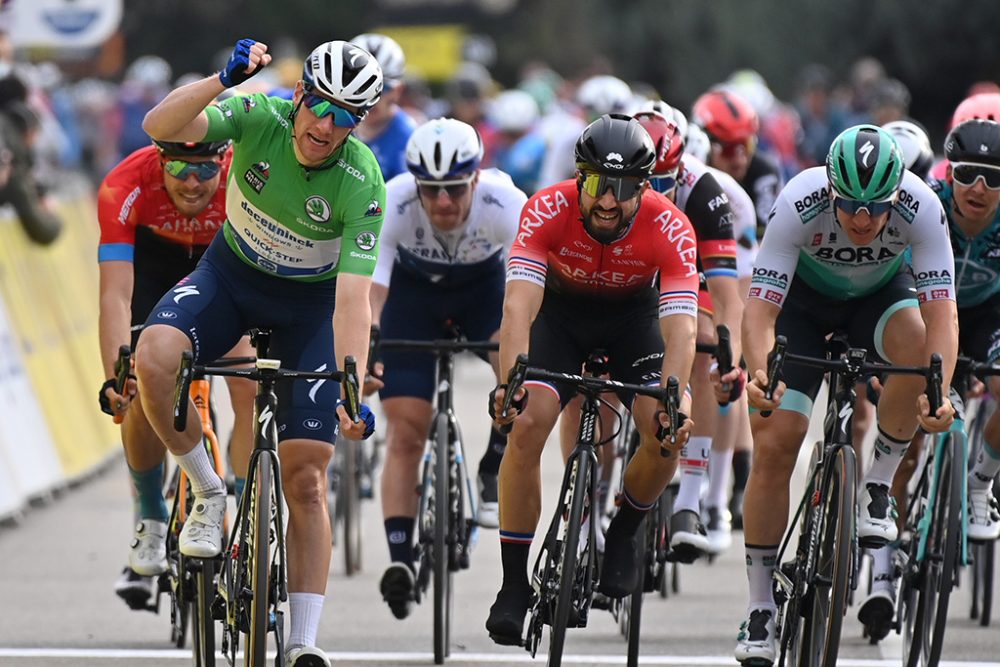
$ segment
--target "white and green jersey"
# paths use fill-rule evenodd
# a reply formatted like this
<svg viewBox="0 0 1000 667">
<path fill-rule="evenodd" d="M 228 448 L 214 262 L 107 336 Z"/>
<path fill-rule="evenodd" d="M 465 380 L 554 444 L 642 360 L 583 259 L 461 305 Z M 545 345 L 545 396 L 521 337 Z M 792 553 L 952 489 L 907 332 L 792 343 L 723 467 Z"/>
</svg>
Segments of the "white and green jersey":
<svg viewBox="0 0 1000 667">
<path fill-rule="evenodd" d="M 257 94 L 230 98 L 206 110 L 210 125 L 204 141 L 233 140 L 235 145 L 228 181 L 224 233 L 228 245 L 243 261 L 268 274 L 301 281 L 329 280 L 341 272 L 371 276 L 376 266 L 386 193 L 382 172 L 370 149 L 352 135 L 322 167 L 306 168 L 297 161 L 292 145 L 292 101 Z"/>
<path fill-rule="evenodd" d="M 904 251 L 912 247 L 912 265 L 918 301 L 955 300 L 953 256 L 944 212 L 936 194 L 918 177 L 906 170 L 899 197 L 881 233 L 869 245 L 859 246 L 852 243 L 837 221 L 829 193 L 830 186 L 824 167 L 815 167 L 802 172 L 789 181 L 779 195 L 771 212 L 762 244 L 755 263 L 749 296 L 783 305 L 793 278 L 797 276 L 814 289 L 831 297 L 845 300 L 869 295 L 888 283 L 904 264 Z"/>
</svg>

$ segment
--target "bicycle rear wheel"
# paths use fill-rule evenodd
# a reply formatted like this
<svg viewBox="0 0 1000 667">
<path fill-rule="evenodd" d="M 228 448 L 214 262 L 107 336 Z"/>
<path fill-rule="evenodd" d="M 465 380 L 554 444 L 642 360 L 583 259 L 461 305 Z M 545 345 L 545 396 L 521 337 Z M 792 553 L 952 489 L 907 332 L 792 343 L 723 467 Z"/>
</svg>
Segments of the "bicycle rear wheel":
<svg viewBox="0 0 1000 667">
<path fill-rule="evenodd" d="M 245 649 L 246 654 L 245 658 L 247 667 L 265 667 L 267 660 L 267 636 L 270 618 L 269 594 L 271 565 L 270 536 L 273 482 L 272 453 L 267 450 L 260 452 L 256 460 L 256 468 L 254 476 L 254 491 L 251 499 L 250 516 L 250 523 L 252 527 L 251 546 L 251 557 L 247 562 L 251 587 L 250 596 L 250 630 Z"/>
<path fill-rule="evenodd" d="M 942 460 L 939 489 L 935 499 L 934 533 L 936 553 L 940 553 L 939 568 L 934 568 L 934 576 L 924 583 L 936 586 L 937 600 L 932 614 L 924 617 L 928 623 L 925 627 L 924 637 L 931 639 L 927 654 L 926 665 L 937 665 L 942 652 L 951 592 L 956 582 L 960 560 L 959 549 L 961 545 L 962 497 L 965 471 L 961 463 L 961 452 L 964 445 L 964 435 L 959 432 L 951 432 L 946 436 L 947 441 L 942 450 Z"/>
<path fill-rule="evenodd" d="M 214 559 L 187 559 L 187 566 L 193 569 L 193 582 L 194 598 L 191 602 L 192 636 L 192 650 L 195 667 L 215 667 L 215 623 L 212 613 L 212 606 L 216 595 L 215 564 Z"/>
<path fill-rule="evenodd" d="M 800 635 L 802 640 L 800 658 L 797 664 L 820 667 L 834 667 L 837 661 L 843 620 L 854 560 L 854 544 L 856 508 L 856 463 L 853 448 L 839 446 L 830 461 L 831 469 L 828 473 L 826 492 L 823 496 L 818 525 L 813 527 L 820 532 L 815 555 L 814 569 L 809 578 L 809 595 L 811 599 L 806 608 Z"/>
<path fill-rule="evenodd" d="M 558 581 L 558 594 L 551 628 L 547 667 L 560 667 L 564 647 L 566 630 L 569 623 L 571 612 L 575 606 L 579 543 L 584 511 L 591 487 L 592 465 L 591 458 L 586 455 L 578 455 L 575 460 L 575 469 L 570 478 L 572 483 L 566 491 L 571 495 L 569 503 L 569 515 L 564 526 L 559 569 L 555 574 Z"/>
<path fill-rule="evenodd" d="M 433 643 L 435 664 L 442 664 L 449 653 L 451 582 L 451 571 L 449 565 L 449 494 L 449 426 L 446 413 L 439 413 L 434 424 L 435 452 L 434 479 L 434 531 L 433 554 L 434 618 L 434 628 Z"/>
</svg>

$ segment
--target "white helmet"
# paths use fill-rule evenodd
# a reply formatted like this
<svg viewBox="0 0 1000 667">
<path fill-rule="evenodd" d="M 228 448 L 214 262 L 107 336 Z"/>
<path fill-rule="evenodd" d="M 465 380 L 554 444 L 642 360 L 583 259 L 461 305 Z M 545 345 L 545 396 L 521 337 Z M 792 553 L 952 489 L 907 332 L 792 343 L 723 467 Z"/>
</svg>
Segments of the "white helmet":
<svg viewBox="0 0 1000 667">
<path fill-rule="evenodd" d="M 916 124 L 912 122 L 900 120 L 891 122 L 881 126 L 894 137 L 902 152 L 905 167 L 925 179 L 935 158 L 926 132 Z"/>
<path fill-rule="evenodd" d="M 381 67 L 387 83 L 395 84 L 403 80 L 406 63 L 404 52 L 398 43 L 390 37 L 379 33 L 364 33 L 353 38 L 350 42 L 361 47 L 373 55 Z"/>
<path fill-rule="evenodd" d="M 711 145 L 709 137 L 701 127 L 694 123 L 688 124 L 685 143 L 685 152 L 703 162 L 707 163 L 711 149 Z"/>
<path fill-rule="evenodd" d="M 314 49 L 304 62 L 303 79 L 305 84 L 337 102 L 360 109 L 363 113 L 377 102 L 380 97 L 383 86 L 383 76 L 381 67 L 375 58 L 362 47 L 340 40 L 323 43 Z"/>
<path fill-rule="evenodd" d="M 154 55 L 146 55 L 138 58 L 130 64 L 125 74 L 125 81 L 132 82 L 151 88 L 169 85 L 172 74 L 171 66 L 162 58 Z"/>
<path fill-rule="evenodd" d="M 618 112 L 622 112 L 628 108 L 632 101 L 632 92 L 628 84 L 614 76 L 606 75 L 598 75 L 585 80 L 577 92 L 577 103 L 596 114 L 601 115 Z"/>
<path fill-rule="evenodd" d="M 488 115 L 492 123 L 502 132 L 524 132 L 531 128 L 539 117 L 539 110 L 535 99 L 527 92 L 520 90 L 508 90 L 501 93 L 490 103 Z"/>
<path fill-rule="evenodd" d="M 482 141 L 477 131 L 471 126 L 459 120 L 448 118 L 439 118 L 427 122 L 416 128 L 406 144 L 405 156 L 408 169 L 419 180 L 432 180 L 443 181 L 460 179 L 471 175 L 478 170 L 484 154 Z"/>
</svg>

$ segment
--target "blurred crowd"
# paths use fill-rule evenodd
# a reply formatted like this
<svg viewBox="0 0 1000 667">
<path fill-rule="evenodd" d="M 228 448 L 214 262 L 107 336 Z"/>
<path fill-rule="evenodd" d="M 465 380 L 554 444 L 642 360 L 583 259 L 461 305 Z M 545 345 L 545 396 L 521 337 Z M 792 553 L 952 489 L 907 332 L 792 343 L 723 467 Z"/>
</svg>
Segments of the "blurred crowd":
<svg viewBox="0 0 1000 667">
<path fill-rule="evenodd" d="M 0 36 L 0 202 L 15 204 L 21 217 L 30 217 L 29 235 L 44 244 L 58 233 L 58 220 L 45 220 L 51 209 L 45 194 L 64 180 L 59 175 L 67 171 L 83 173 L 94 186 L 125 156 L 150 143 L 140 124 L 145 114 L 173 88 L 203 75 L 193 72 L 176 76 L 167 60 L 155 55 L 143 55 L 127 65 L 119 82 L 93 77 L 71 80 L 52 62 L 17 62 L 8 35 Z M 368 117 L 358 133 L 366 142 L 398 113 L 405 113 L 410 127 L 430 118 L 448 115 L 473 125 L 481 133 L 486 149 L 486 165 L 502 168 L 529 195 L 539 188 L 572 175 L 572 145 L 585 124 L 602 113 L 633 112 L 660 98 L 676 108 L 680 101 L 646 83 L 620 80 L 603 59 L 566 78 L 541 61 L 526 62 L 515 85 L 505 90 L 481 62 L 462 62 L 449 81 L 435 87 L 405 67 L 405 56 L 400 50 L 388 67 L 393 70 L 382 107 L 388 112 Z M 888 73 L 879 61 L 866 57 L 854 63 L 843 81 L 822 63 L 802 66 L 794 100 L 778 100 L 762 76 L 751 68 L 736 71 L 727 79 L 706 88 L 734 93 L 748 102 L 756 114 L 757 132 L 752 150 L 772 161 L 784 181 L 803 169 L 823 162 L 831 141 L 842 129 L 865 121 L 880 125 L 897 120 L 919 121 L 910 117 L 910 94 L 906 86 Z M 302 57 L 288 49 L 241 91 L 288 95 L 301 74 Z M 1000 93 L 1000 86 L 992 82 L 975 83 L 969 93 Z M 26 178 L 32 185 L 31 201 L 23 202 Z M 695 114 L 692 124 L 705 125 Z"/>
</svg>

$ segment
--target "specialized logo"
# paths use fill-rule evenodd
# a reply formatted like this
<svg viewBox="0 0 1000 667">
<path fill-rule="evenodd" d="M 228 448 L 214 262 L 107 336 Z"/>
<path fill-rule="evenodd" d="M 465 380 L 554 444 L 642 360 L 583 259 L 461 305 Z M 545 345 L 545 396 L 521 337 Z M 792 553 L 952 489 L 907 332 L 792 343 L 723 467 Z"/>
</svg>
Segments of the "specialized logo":
<svg viewBox="0 0 1000 667">
<path fill-rule="evenodd" d="M 177 316 L 175 312 L 169 311 L 161 311 L 156 315 L 160 319 L 175 319 Z"/>
<path fill-rule="evenodd" d="M 372 231 L 364 231 L 357 235 L 355 240 L 357 245 L 360 249 L 368 251 L 374 249 L 377 243 L 377 237 Z"/>
<path fill-rule="evenodd" d="M 863 166 L 867 167 L 869 166 L 868 162 L 870 158 L 871 154 L 875 149 L 875 147 L 871 141 L 866 141 L 866 143 L 859 149 L 859 153 L 863 155 L 862 162 Z"/>
<path fill-rule="evenodd" d="M 188 296 L 201 295 L 196 285 L 191 285 L 189 286 L 183 286 L 179 287 L 174 290 L 175 295 L 173 299 L 175 303 L 179 303 L 180 300 Z"/>
<path fill-rule="evenodd" d="M 316 396 L 321 387 L 326 383 L 325 379 L 310 379 L 306 382 L 313 385 L 308 392 L 308 396 L 311 402 L 316 403 Z M 327 370 L 327 364 L 324 363 L 319 367 L 315 369 L 315 372 L 323 372 Z"/>
<path fill-rule="evenodd" d="M 308 198 L 305 202 L 305 212 L 314 222 L 324 223 L 330 221 L 331 212 L 331 208 L 326 199 L 317 195 Z"/>
<path fill-rule="evenodd" d="M 367 217 L 371 217 L 378 216 L 382 215 L 383 211 L 378 201 L 373 199 L 368 206 L 365 215 Z"/>
</svg>

